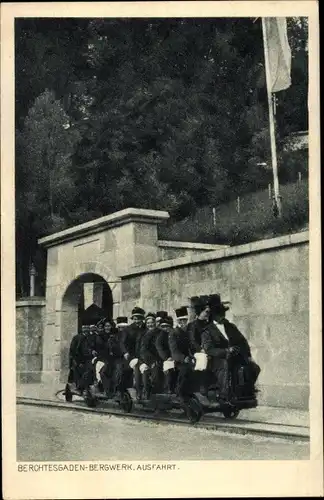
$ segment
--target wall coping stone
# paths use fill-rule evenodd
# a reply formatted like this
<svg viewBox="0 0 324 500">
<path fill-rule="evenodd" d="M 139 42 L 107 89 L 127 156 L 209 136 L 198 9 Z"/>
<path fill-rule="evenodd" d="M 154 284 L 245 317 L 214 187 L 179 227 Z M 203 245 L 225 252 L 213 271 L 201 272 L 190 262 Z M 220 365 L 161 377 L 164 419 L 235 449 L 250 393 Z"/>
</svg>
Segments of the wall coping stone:
<svg viewBox="0 0 324 500">
<path fill-rule="evenodd" d="M 302 232 L 258 241 L 247 244 L 225 248 L 223 249 L 207 252 L 206 254 L 189 256 L 157 262 L 143 266 L 132 267 L 127 273 L 121 275 L 122 279 L 138 275 L 180 267 L 199 263 L 236 257 L 240 255 L 255 253 L 263 251 L 305 243 L 309 242 L 309 231 L 304 231 Z"/>
<path fill-rule="evenodd" d="M 42 307 L 46 306 L 46 299 L 41 297 L 28 297 L 30 298 L 26 298 L 19 300 L 16 301 L 16 307 L 25 307 L 42 306 Z"/>
<path fill-rule="evenodd" d="M 170 248 L 193 249 L 209 251 L 221 249 L 230 247 L 228 246 L 230 245 L 211 244 L 192 242 L 173 241 L 169 240 L 158 240 L 157 245 L 160 247 Z"/>
<path fill-rule="evenodd" d="M 78 225 L 39 239 L 38 244 L 46 248 L 58 245 L 65 242 L 78 239 L 82 237 L 94 234 L 102 231 L 108 229 L 134 222 L 145 224 L 158 224 L 169 219 L 169 212 L 164 211 L 130 208 L 128 208 L 109 215 Z"/>
</svg>

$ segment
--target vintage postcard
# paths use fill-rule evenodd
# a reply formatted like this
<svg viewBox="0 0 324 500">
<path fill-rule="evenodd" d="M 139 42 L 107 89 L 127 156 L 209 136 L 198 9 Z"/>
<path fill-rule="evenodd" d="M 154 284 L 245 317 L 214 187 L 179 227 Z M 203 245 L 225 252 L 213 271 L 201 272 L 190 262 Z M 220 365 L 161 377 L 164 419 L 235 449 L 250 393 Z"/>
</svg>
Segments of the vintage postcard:
<svg viewBox="0 0 324 500">
<path fill-rule="evenodd" d="M 323 471 L 320 201 L 319 36 L 318 1 L 309 1 L 4 3 L 1 9 L 1 146 L 2 409 L 4 499 L 46 499 L 280 497 L 323 496 Z"/>
</svg>

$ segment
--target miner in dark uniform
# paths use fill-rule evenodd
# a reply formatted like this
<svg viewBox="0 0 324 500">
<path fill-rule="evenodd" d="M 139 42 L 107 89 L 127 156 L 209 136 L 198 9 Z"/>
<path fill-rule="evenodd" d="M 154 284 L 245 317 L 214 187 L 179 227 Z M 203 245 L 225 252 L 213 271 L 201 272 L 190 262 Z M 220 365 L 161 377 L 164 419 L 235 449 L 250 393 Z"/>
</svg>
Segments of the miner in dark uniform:
<svg viewBox="0 0 324 500">
<path fill-rule="evenodd" d="M 140 348 L 142 336 L 144 335 L 145 329 L 145 311 L 139 307 L 135 307 L 132 311 L 131 318 L 133 322 L 124 329 L 120 342 L 121 352 L 125 360 L 124 371 L 128 369 L 129 365 L 133 370 L 134 374 L 136 394 L 138 399 L 141 399 L 142 395 L 142 389 L 141 374 L 139 370 Z"/>
<path fill-rule="evenodd" d="M 162 364 L 155 344 L 157 337 L 161 331 L 156 325 L 156 315 L 153 313 L 147 313 L 145 320 L 146 329 L 141 341 L 140 352 L 140 370 L 142 374 L 143 388 L 144 388 L 143 399 L 149 399 L 153 388 L 157 389 L 162 373 Z"/>
<path fill-rule="evenodd" d="M 92 361 L 96 354 L 95 347 L 96 349 L 96 344 L 95 325 L 90 325 L 88 332 L 81 337 L 79 345 L 77 354 L 80 377 L 78 383 L 78 387 L 80 391 L 87 389 L 94 381 L 94 369 Z M 92 334 L 91 331 L 91 326 L 92 327 Z"/>
<path fill-rule="evenodd" d="M 196 296 L 191 299 L 194 311 L 196 316 L 194 320 L 188 324 L 187 328 L 190 344 L 190 348 L 192 355 L 199 353 L 204 352 L 202 345 L 202 333 L 211 320 L 210 300 L 208 295 L 203 295 L 199 296 Z M 200 392 L 206 395 L 208 391 L 209 375 L 208 371 L 202 371 L 197 374 L 197 384 L 199 380 Z"/>
<path fill-rule="evenodd" d="M 96 328 L 96 334 L 100 336 L 102 336 L 104 332 L 104 319 L 102 319 L 97 323 Z"/>
<path fill-rule="evenodd" d="M 176 395 L 184 400 L 190 396 L 191 386 L 191 377 L 193 369 L 194 359 L 190 347 L 190 341 L 187 329 L 188 317 L 188 311 L 187 307 L 182 307 L 175 310 L 177 320 L 177 324 L 174 330 L 169 333 L 168 340 L 172 359 L 175 361 L 175 367 L 177 374 Z"/>
<path fill-rule="evenodd" d="M 109 335 L 109 334 L 112 328 L 112 324 L 108 319 L 104 319 L 106 320 L 100 322 L 97 326 L 98 327 L 100 323 L 100 326 L 97 331 L 95 342 L 95 350 L 97 354 L 97 360 L 105 362 L 108 354 L 107 343 Z"/>
<path fill-rule="evenodd" d="M 102 392 L 104 391 L 109 395 L 112 391 L 112 381 L 114 370 L 114 359 L 110 347 L 111 338 L 116 334 L 116 327 L 113 321 L 106 318 L 96 326 L 99 326 L 96 337 L 96 348 L 95 346 L 96 356 L 93 361 L 95 365 L 96 375 L 97 380 L 94 386 Z"/>
<path fill-rule="evenodd" d="M 95 379 L 95 373 L 94 368 L 93 361 L 97 354 L 96 347 L 97 349 L 97 342 L 96 327 L 93 323 L 89 328 L 89 333 L 81 340 L 78 353 L 82 368 L 82 375 L 80 379 L 79 384 L 80 390 L 84 390 L 89 388 L 94 383 Z"/>
<path fill-rule="evenodd" d="M 167 316 L 168 316 L 168 312 L 163 310 L 156 312 L 156 326 L 159 327 L 161 323 L 161 320 Z"/>
<path fill-rule="evenodd" d="M 73 385 L 78 389 L 80 379 L 82 375 L 82 360 L 80 357 L 79 351 L 80 345 L 83 340 L 83 338 L 87 336 L 89 332 L 89 325 L 82 325 L 81 332 L 77 333 L 72 339 L 70 346 L 69 353 L 69 367 L 68 384 Z"/>
<path fill-rule="evenodd" d="M 119 336 L 121 337 L 125 328 L 128 326 L 128 318 L 125 316 L 120 316 L 116 318 L 116 325 L 118 332 Z"/>
<path fill-rule="evenodd" d="M 210 296 L 210 301 L 212 320 L 202 333 L 202 346 L 207 355 L 210 357 L 210 368 L 216 376 L 219 388 L 219 394 L 220 400 L 227 401 L 230 399 L 229 386 L 229 371 L 232 370 L 232 373 L 236 373 L 234 369 L 243 366 L 247 367 L 245 371 L 253 387 L 260 372 L 260 367 L 252 360 L 250 348 L 248 343 L 244 336 L 233 323 L 229 322 L 226 318 L 226 311 L 230 308 L 221 301 L 219 294 L 214 294 Z"/>
<path fill-rule="evenodd" d="M 115 323 L 109 319 L 102 320 L 103 330 L 98 332 L 96 340 L 96 371 L 100 379 L 98 384 L 98 388 L 105 391 L 108 395 L 115 392 L 115 369 L 117 361 L 121 358 L 121 352 Z"/>
<path fill-rule="evenodd" d="M 196 316 L 194 320 L 188 324 L 188 335 L 189 335 L 191 351 L 194 353 L 198 353 L 202 351 L 201 340 L 201 334 L 203 330 L 210 320 L 210 313 L 211 313 L 209 301 L 209 296 L 205 295 L 200 296 L 192 297 L 192 303 Z"/>
<path fill-rule="evenodd" d="M 160 360 L 163 364 L 165 391 L 170 394 L 172 393 L 174 388 L 175 374 L 175 370 L 173 369 L 164 370 L 164 363 L 168 361 L 172 361 L 171 353 L 169 345 L 169 336 L 173 331 L 173 318 L 167 315 L 162 318 L 160 324 L 160 331 L 156 338 L 155 344 Z"/>
</svg>

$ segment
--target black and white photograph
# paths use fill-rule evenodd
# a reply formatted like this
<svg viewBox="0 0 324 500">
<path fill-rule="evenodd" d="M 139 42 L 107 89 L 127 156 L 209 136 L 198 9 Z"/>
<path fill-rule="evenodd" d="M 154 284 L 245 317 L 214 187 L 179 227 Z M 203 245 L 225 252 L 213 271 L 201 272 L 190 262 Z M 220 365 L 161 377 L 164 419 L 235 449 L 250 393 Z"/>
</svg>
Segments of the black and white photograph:
<svg viewBox="0 0 324 500">
<path fill-rule="evenodd" d="M 14 307 L 16 450 L 17 471 L 63 471 L 65 463 L 95 462 L 102 473 L 121 461 L 123 471 L 149 470 L 171 472 L 180 461 L 240 461 L 309 461 L 311 456 L 310 363 L 310 322 L 310 124 L 309 104 L 310 25 L 308 15 L 283 16 L 279 7 L 269 16 L 248 15 L 241 9 L 236 16 L 187 16 L 184 8 L 181 15 L 106 15 L 16 15 L 14 19 L 14 175 L 14 202 L 15 303 Z"/>
</svg>

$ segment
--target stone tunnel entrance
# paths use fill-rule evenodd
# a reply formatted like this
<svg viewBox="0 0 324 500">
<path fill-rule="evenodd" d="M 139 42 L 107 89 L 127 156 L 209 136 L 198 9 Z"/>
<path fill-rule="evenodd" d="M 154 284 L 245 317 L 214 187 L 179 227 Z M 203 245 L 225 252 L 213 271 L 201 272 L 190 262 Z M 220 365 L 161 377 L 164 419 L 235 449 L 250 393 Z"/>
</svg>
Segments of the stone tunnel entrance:
<svg viewBox="0 0 324 500">
<path fill-rule="evenodd" d="M 115 318 L 119 315 L 121 300 L 121 276 L 135 266 L 159 261 L 161 252 L 158 242 L 157 225 L 170 217 L 167 212 L 130 208 L 74 227 L 46 237 L 39 240 L 39 244 L 47 249 L 46 308 L 43 342 L 43 361 L 42 382 L 56 385 L 66 381 L 68 366 L 68 351 L 72 337 L 77 333 L 83 311 L 93 302 L 103 309 L 107 315 Z"/>
<path fill-rule="evenodd" d="M 111 288 L 105 279 L 100 275 L 93 273 L 85 273 L 70 283 L 65 292 L 62 299 L 61 318 L 60 361 L 60 382 L 65 382 L 67 378 L 69 361 L 69 348 L 72 338 L 81 328 L 85 314 L 95 304 L 101 311 L 103 317 L 113 317 L 113 300 Z"/>
<path fill-rule="evenodd" d="M 66 380 L 68 365 L 68 350 L 71 339 L 77 332 L 82 311 L 93 303 L 103 308 L 107 315 L 115 319 L 127 309 L 127 314 L 136 305 L 141 305 L 141 288 L 133 284 L 122 289 L 122 278 L 134 268 L 174 258 L 218 249 L 219 245 L 210 245 L 162 241 L 158 240 L 158 225 L 169 218 L 169 214 L 163 211 L 129 208 L 74 227 L 40 239 L 38 243 L 47 249 L 46 304 L 46 310 L 43 341 L 43 361 L 42 382 L 56 385 Z"/>
</svg>

